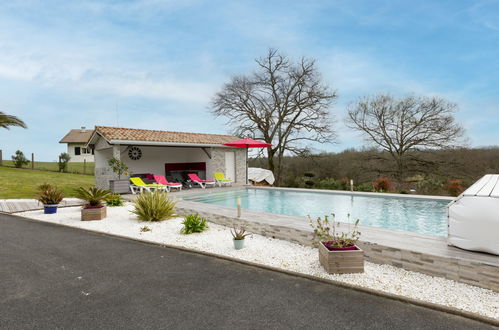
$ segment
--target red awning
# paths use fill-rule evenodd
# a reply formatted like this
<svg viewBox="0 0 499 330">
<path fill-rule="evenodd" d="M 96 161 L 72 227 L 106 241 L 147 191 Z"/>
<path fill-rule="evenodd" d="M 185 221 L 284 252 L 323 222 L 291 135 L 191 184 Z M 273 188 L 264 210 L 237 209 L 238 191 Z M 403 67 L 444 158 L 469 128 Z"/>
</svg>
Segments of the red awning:
<svg viewBox="0 0 499 330">
<path fill-rule="evenodd" d="M 272 146 L 272 144 L 264 143 L 266 142 L 257 141 L 253 139 L 249 138 L 239 140 L 230 142 L 223 144 L 223 145 L 227 146 L 243 148 L 261 148 L 268 147 Z"/>
</svg>

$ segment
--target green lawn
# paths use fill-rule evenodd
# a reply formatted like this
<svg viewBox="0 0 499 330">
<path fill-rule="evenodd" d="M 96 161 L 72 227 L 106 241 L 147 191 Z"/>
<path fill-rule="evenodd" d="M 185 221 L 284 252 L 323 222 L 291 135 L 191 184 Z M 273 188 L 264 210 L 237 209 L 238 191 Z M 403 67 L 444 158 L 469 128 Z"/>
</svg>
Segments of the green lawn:
<svg viewBox="0 0 499 330">
<path fill-rule="evenodd" d="M 94 174 L 94 162 L 87 162 L 85 168 L 83 162 L 69 162 L 68 165 L 68 173 L 87 174 Z M 59 171 L 57 162 L 39 162 L 35 160 L 34 169 L 48 171 L 54 171 L 58 172 Z M 2 164 L 3 166 L 14 167 L 12 160 L 3 160 Z M 31 163 L 23 167 L 31 169 Z"/>
<path fill-rule="evenodd" d="M 17 198 L 35 198 L 38 185 L 45 183 L 53 184 L 63 191 L 65 197 L 73 197 L 75 188 L 82 186 L 88 187 L 95 184 L 94 176 L 85 175 L 34 170 L 0 167 L 0 199 Z"/>
</svg>

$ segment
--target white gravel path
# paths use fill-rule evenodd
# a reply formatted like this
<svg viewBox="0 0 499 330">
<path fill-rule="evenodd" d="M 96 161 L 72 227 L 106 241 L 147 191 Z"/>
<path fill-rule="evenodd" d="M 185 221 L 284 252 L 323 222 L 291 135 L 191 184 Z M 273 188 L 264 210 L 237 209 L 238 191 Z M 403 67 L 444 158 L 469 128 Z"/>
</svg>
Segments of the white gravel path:
<svg viewBox="0 0 499 330">
<path fill-rule="evenodd" d="M 319 262 L 317 249 L 258 235 L 247 237 L 244 250 L 234 250 L 232 238 L 227 227 L 210 223 L 208 230 L 202 233 L 187 235 L 180 234 L 182 218 L 177 218 L 155 223 L 141 222 L 129 211 L 133 208 L 130 203 L 123 207 L 108 207 L 108 217 L 101 221 L 80 221 L 80 207 L 71 207 L 59 209 L 56 215 L 45 215 L 42 210 L 19 213 L 25 217 L 113 234 L 160 243 L 189 248 L 231 257 L 288 270 L 339 281 L 363 287 L 434 303 L 448 306 L 494 318 L 499 319 L 499 294 L 492 291 L 446 279 L 408 271 L 388 265 L 382 265 L 366 262 L 364 274 L 354 274 L 332 275 L 325 272 Z M 148 232 L 141 232 L 140 228 L 145 225 L 152 229 Z"/>
</svg>

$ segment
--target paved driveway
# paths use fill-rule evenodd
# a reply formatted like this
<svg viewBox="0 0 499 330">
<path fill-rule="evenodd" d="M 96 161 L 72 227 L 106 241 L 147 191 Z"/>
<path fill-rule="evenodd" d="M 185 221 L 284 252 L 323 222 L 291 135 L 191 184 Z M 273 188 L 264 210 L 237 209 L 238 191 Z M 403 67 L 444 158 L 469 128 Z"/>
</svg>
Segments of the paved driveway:
<svg viewBox="0 0 499 330">
<path fill-rule="evenodd" d="M 211 329 L 454 329 L 486 329 L 492 327 L 463 318 L 360 292 L 214 258 L 53 225 L 25 220 L 6 215 L 0 215 L 0 328 L 5 329 L 34 328 L 53 329 L 57 328 L 106 329 L 126 328 Z"/>
</svg>

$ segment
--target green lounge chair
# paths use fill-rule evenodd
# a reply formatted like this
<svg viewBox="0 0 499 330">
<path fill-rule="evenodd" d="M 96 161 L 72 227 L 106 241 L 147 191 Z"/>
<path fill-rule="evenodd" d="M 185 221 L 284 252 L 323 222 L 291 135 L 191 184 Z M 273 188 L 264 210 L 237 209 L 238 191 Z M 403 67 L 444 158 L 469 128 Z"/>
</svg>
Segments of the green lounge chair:
<svg viewBox="0 0 499 330">
<path fill-rule="evenodd" d="M 215 174 L 214 172 L 214 177 L 216 182 L 218 183 L 221 188 L 222 186 L 223 185 L 231 185 L 233 181 L 227 178 L 225 178 L 224 173 L 220 172 L 216 172 Z"/>
<path fill-rule="evenodd" d="M 136 194 L 138 190 L 139 191 L 141 192 L 144 190 L 150 192 L 154 189 L 164 190 L 169 191 L 169 190 L 167 185 L 159 184 L 147 184 L 139 177 L 131 177 L 130 180 L 131 181 L 130 188 L 133 194 Z"/>
</svg>

